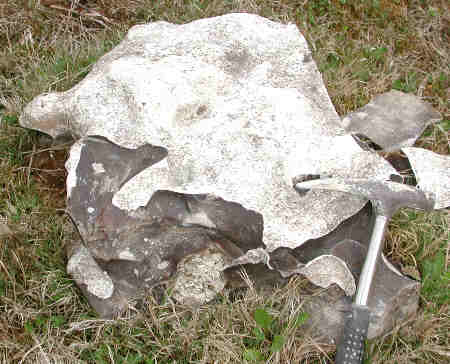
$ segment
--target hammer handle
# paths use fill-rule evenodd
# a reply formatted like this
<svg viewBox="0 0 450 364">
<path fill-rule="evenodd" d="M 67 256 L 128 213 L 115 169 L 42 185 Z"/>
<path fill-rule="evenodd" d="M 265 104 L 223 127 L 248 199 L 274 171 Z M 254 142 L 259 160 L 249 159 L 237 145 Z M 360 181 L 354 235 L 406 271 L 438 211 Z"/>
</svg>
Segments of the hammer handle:
<svg viewBox="0 0 450 364">
<path fill-rule="evenodd" d="M 368 307 L 355 304 L 353 304 L 351 314 L 344 326 L 342 341 L 338 344 L 335 362 L 337 364 L 360 364 L 363 362 L 364 352 L 364 346 L 367 336 L 370 314 Z"/>
</svg>

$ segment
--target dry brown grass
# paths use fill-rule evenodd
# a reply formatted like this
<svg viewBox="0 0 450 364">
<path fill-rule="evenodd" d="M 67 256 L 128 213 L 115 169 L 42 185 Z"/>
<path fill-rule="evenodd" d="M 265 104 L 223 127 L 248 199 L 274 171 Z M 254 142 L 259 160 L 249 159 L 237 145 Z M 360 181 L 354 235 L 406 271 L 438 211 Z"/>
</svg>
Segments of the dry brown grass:
<svg viewBox="0 0 450 364">
<path fill-rule="evenodd" d="M 448 2 L 444 0 L 420 1 L 394 0 L 353 1 L 263 0 L 161 0 L 91 0 L 9 0 L 0 2 L 0 112 L 3 116 L 0 132 L 0 219 L 6 220 L 12 233 L 0 236 L 0 363 L 70 363 L 87 362 L 110 363 L 242 363 L 245 350 L 255 349 L 270 363 L 326 363 L 332 361 L 333 349 L 311 339 L 303 327 L 294 325 L 305 299 L 305 281 L 298 278 L 274 293 L 263 295 L 251 289 L 232 303 L 226 296 L 195 311 L 178 305 L 169 299 L 159 305 L 149 297 L 142 303 L 140 311 L 130 310 L 117 321 L 99 320 L 65 272 L 64 242 L 77 236 L 62 210 L 65 206 L 62 165 L 68 147 L 52 147 L 44 136 L 17 126 L 17 117 L 26 103 L 42 92 L 68 89 L 87 74 L 92 63 L 115 45 L 132 24 L 160 20 L 181 23 L 200 18 L 236 11 L 257 13 L 277 21 L 296 23 L 309 42 L 338 113 L 342 115 L 366 103 L 371 97 L 394 87 L 421 96 L 443 114 L 444 120 L 426 131 L 417 145 L 444 154 L 449 154 L 450 106 L 450 14 Z M 416 318 L 383 337 L 369 342 L 368 355 L 372 363 L 448 363 L 450 359 L 449 248 L 449 210 L 430 214 L 401 211 L 391 223 L 385 253 L 406 272 L 423 281 L 420 313 Z M 284 336 L 286 341 L 280 352 L 270 353 L 270 339 L 259 342 L 255 336 L 254 311 L 263 306 L 276 323 L 274 333 Z"/>
</svg>

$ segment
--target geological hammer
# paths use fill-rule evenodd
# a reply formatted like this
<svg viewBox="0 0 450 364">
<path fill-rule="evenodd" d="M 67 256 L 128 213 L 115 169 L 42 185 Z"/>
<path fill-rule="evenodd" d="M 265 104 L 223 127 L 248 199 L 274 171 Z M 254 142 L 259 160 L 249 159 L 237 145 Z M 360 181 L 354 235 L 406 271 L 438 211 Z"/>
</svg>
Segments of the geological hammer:
<svg viewBox="0 0 450 364">
<path fill-rule="evenodd" d="M 367 304 L 369 296 L 371 285 L 382 249 L 385 231 L 390 218 L 398 209 L 406 207 L 431 211 L 434 206 L 434 197 L 414 187 L 397 182 L 390 181 L 359 179 L 321 178 L 298 183 L 294 186 L 297 191 L 303 194 L 310 189 L 340 191 L 366 198 L 371 202 L 374 214 L 375 220 L 365 261 L 360 275 L 356 293 L 350 314 L 347 316 L 341 340 L 337 345 L 335 364 L 362 364 L 364 353 L 364 343 L 367 338 L 370 316 L 370 312 Z"/>
</svg>

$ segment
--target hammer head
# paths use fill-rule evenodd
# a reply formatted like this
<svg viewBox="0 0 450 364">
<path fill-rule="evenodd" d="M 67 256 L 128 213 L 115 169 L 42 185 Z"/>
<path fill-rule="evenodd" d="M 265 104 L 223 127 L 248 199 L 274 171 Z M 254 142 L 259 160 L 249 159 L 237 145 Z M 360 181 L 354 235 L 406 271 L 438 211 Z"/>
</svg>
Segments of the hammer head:
<svg viewBox="0 0 450 364">
<path fill-rule="evenodd" d="M 381 215 L 390 218 L 398 209 L 406 207 L 430 211 L 434 208 L 434 196 L 426 193 L 414 187 L 397 182 L 390 181 L 359 179 L 323 178 L 298 183 L 294 186 L 296 190 L 302 194 L 311 189 L 339 191 L 360 196 L 370 200 L 377 215 Z"/>
</svg>

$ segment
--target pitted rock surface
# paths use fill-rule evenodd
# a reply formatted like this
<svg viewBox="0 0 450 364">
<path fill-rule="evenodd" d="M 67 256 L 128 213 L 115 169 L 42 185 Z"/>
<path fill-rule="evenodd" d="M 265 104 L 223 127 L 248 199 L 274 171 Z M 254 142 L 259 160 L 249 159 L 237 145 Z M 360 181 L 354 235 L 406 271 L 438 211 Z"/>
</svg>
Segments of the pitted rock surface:
<svg viewBox="0 0 450 364">
<path fill-rule="evenodd" d="M 268 251 L 281 247 L 295 248 L 307 240 L 327 234 L 341 222 L 356 213 L 366 203 L 363 199 L 336 192 L 315 192 L 300 198 L 292 187 L 295 176 L 306 174 L 330 174 L 343 177 L 385 179 L 396 172 L 384 159 L 375 154 L 363 151 L 351 136 L 347 135 L 329 98 L 306 41 L 294 24 L 283 25 L 252 14 L 230 14 L 220 17 L 204 19 L 181 25 L 158 22 L 133 27 L 119 45 L 99 60 L 87 77 L 67 92 L 37 96 L 25 109 L 20 121 L 22 125 L 40 130 L 55 136 L 67 131 L 78 136 L 99 135 L 122 147 L 135 148 L 149 144 L 167 149 L 167 156 L 132 178 L 113 195 L 113 204 L 124 211 L 132 211 L 147 204 L 158 190 L 166 190 L 187 194 L 210 194 L 260 213 L 264 220 L 263 241 Z M 72 149 L 68 181 L 69 193 L 76 177 L 75 164 L 79 157 L 80 143 Z M 195 219 L 204 226 L 210 226 L 202 214 Z"/>
<path fill-rule="evenodd" d="M 334 293 L 333 300 L 324 299 L 310 311 L 322 322 L 316 327 L 330 337 L 338 336 L 342 312 L 336 312 L 333 301 L 347 308 L 349 299 L 332 284 L 337 283 L 349 294 L 353 294 L 372 227 L 365 200 L 342 192 L 316 191 L 300 194 L 293 189 L 293 184 L 303 176 L 328 175 L 339 178 L 364 178 L 372 180 L 387 180 L 398 173 L 386 160 L 372 151 L 363 150 L 344 127 L 334 109 L 305 40 L 294 25 L 279 24 L 252 14 L 231 14 L 181 25 L 159 22 L 133 27 L 121 43 L 98 61 L 87 77 L 71 90 L 38 96 L 25 109 L 20 119 L 22 125 L 42 131 L 56 137 L 69 133 L 79 139 L 72 148 L 66 167 L 68 171 L 67 185 L 68 211 L 79 231 L 83 242 L 75 242 L 69 253 L 68 269 L 95 309 L 102 317 L 113 317 L 125 309 L 130 302 L 166 280 L 175 277 L 175 297 L 181 302 L 200 304 L 209 300 L 227 285 L 226 273 L 240 265 L 258 267 L 257 279 L 277 282 L 294 273 L 305 274 Z M 401 321 L 416 310 L 418 283 L 396 274 L 384 260 L 372 293 L 377 304 L 369 336 L 379 335 L 392 327 L 394 314 Z M 411 133 L 419 133 L 434 113 L 418 116 L 419 126 Z M 405 134 L 408 139 L 397 145 L 411 145 L 411 134 Z M 325 266 L 330 260 L 338 265 Z M 400 124 L 393 127 L 395 135 Z"/>
</svg>

